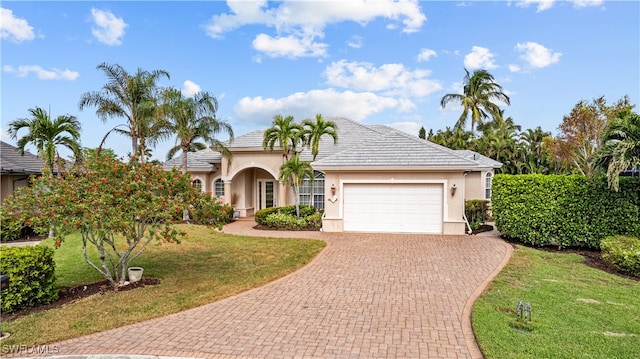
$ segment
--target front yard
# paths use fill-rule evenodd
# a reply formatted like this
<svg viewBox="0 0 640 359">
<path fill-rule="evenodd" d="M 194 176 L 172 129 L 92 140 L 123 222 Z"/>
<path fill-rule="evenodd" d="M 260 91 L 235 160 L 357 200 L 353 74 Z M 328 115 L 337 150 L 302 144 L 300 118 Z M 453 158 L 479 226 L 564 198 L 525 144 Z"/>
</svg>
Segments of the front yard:
<svg viewBox="0 0 640 359">
<path fill-rule="evenodd" d="M 485 358 L 640 358 L 640 281 L 623 278 L 583 265 L 583 256 L 567 253 L 551 253 L 518 245 L 509 263 L 490 285 L 474 306 L 472 317 L 474 333 Z M 531 323 L 516 320 L 516 311 L 519 300 L 532 305 Z"/>
<path fill-rule="evenodd" d="M 324 248 L 325 243 L 317 240 L 257 238 L 222 234 L 209 227 L 190 225 L 179 225 L 188 235 L 180 244 L 150 244 L 143 255 L 134 261 L 134 265 L 144 267 L 144 277 L 153 277 L 162 279 L 161 284 L 124 291 L 99 294 L 80 300 L 60 308 L 39 312 L 2 324 L 2 331 L 12 333 L 9 338 L 3 340 L 2 345 L 31 345 L 49 343 L 105 330 L 180 311 L 216 301 L 264 284 L 292 272 L 306 264 Z M 55 254 L 57 282 L 58 287 L 72 287 L 102 280 L 99 274 L 82 260 L 80 239 L 78 234 L 68 237 Z M 52 240 L 46 240 L 41 245 L 53 246 Z"/>
</svg>

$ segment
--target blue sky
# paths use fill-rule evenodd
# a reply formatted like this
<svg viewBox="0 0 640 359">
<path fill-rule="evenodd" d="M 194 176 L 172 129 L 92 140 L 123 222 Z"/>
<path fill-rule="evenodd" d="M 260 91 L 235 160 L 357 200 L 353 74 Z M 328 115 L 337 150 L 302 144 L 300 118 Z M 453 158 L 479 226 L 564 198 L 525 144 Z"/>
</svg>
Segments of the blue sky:
<svg viewBox="0 0 640 359">
<path fill-rule="evenodd" d="M 28 109 L 37 106 L 49 109 L 54 117 L 65 114 L 76 115 L 83 124 L 82 145 L 95 148 L 107 131 L 125 120 L 114 119 L 105 124 L 97 118 L 94 107 L 78 111 L 78 100 L 84 92 L 100 90 L 107 78 L 95 67 L 102 62 L 122 65 L 127 71 L 164 69 L 170 73 L 172 79 L 160 81 L 162 86 L 173 86 L 188 94 L 198 90 L 212 92 L 219 101 L 218 117 L 232 124 L 236 136 L 269 126 L 274 114 L 291 115 L 300 120 L 321 113 L 324 117 L 342 116 L 369 124 L 386 124 L 416 135 L 420 127 L 437 130 L 454 124 L 460 113 L 457 105 L 441 109 L 439 103 L 444 94 L 460 92 L 465 69 L 483 68 L 491 72 L 511 98 L 511 105 L 504 111 L 525 129 L 539 126 L 552 133 L 577 102 L 605 95 L 610 104 L 627 94 L 636 106 L 640 97 L 640 3 L 636 1 L 614 2 L 596 0 L 467 2 L 423 1 L 352 1 L 216 2 L 123 1 L 89 2 L 85 1 L 49 2 L 2 1 L 1 8 L 1 138 L 15 144 L 6 134 L 7 123 L 28 115 Z M 113 134 L 105 144 L 123 156 L 130 150 L 130 140 Z M 153 157 L 163 161 L 174 139 L 158 144 Z"/>
</svg>

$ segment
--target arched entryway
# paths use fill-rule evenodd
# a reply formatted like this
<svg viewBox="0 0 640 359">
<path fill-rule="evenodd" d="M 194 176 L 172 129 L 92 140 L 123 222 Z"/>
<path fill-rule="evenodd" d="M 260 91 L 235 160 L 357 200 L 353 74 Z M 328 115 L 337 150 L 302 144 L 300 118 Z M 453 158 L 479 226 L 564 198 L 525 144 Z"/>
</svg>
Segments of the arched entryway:
<svg viewBox="0 0 640 359">
<path fill-rule="evenodd" d="M 264 208 L 275 207 L 285 202 L 286 190 L 278 181 L 275 175 L 267 168 L 254 165 L 239 169 L 225 180 L 225 192 L 230 193 L 225 197 L 225 201 L 231 204 L 241 217 L 252 216 L 256 211 Z"/>
</svg>

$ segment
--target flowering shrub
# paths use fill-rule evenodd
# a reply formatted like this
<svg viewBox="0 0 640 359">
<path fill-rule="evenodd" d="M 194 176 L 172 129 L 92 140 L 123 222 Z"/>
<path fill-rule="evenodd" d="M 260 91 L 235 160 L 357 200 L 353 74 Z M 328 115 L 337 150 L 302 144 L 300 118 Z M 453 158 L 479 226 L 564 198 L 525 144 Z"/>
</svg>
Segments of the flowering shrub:
<svg viewBox="0 0 640 359">
<path fill-rule="evenodd" d="M 205 201 L 199 191 L 191 187 L 189 178 L 176 170 L 164 171 L 161 167 L 151 163 L 139 163 L 133 159 L 128 164 L 103 155 L 87 163 L 75 173 L 69 173 L 61 177 L 43 176 L 34 180 L 32 186 L 8 198 L 4 205 L 7 215 L 35 228 L 41 233 L 54 230 L 57 246 L 61 245 L 65 235 L 73 231 L 80 231 L 83 244 L 83 255 L 86 262 L 100 273 L 116 288 L 124 283 L 128 267 L 135 258 L 142 254 L 146 245 L 152 241 L 179 243 L 184 234 L 175 229 L 172 223 L 174 217 L 193 204 L 203 218 L 216 218 L 215 225 L 221 228 L 223 220 L 221 205 L 211 200 Z M 86 248 L 91 245 L 96 248 L 100 257 L 96 264 L 87 257 Z"/>
</svg>

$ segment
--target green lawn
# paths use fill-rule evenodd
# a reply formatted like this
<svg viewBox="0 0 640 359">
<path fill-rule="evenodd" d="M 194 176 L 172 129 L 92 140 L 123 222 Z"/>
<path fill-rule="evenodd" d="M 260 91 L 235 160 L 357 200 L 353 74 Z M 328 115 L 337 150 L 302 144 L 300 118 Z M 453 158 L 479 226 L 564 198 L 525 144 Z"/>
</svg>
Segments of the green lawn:
<svg viewBox="0 0 640 359">
<path fill-rule="evenodd" d="M 101 331 L 180 311 L 216 301 L 261 285 L 292 272 L 306 264 L 323 249 L 326 243 L 316 240 L 259 238 L 225 235 L 207 227 L 191 225 L 180 225 L 189 235 L 179 244 L 149 244 L 144 254 L 135 261 L 134 265 L 144 267 L 144 275 L 163 279 L 160 285 L 90 297 L 61 308 L 33 314 L 2 325 L 2 330 L 12 333 L 11 337 L 2 341 L 3 345 L 26 345 L 43 344 Z M 102 280 L 101 276 L 83 261 L 81 251 L 80 235 L 72 235 L 55 251 L 57 282 L 60 287 L 84 284 Z M 53 245 L 48 239 L 43 245 Z"/>
<path fill-rule="evenodd" d="M 518 245 L 509 263 L 490 285 L 474 306 L 472 317 L 473 328 L 480 348 L 487 359 L 498 358 L 640 358 L 640 282 L 619 277 L 584 265 L 582 257 L 576 254 L 546 252 Z M 521 300 L 531 303 L 533 320 L 529 326 L 530 332 L 515 331 L 517 302 Z"/>
</svg>

